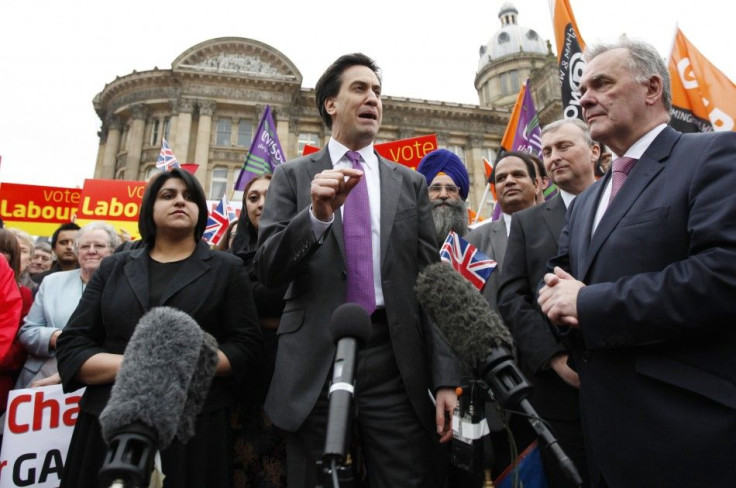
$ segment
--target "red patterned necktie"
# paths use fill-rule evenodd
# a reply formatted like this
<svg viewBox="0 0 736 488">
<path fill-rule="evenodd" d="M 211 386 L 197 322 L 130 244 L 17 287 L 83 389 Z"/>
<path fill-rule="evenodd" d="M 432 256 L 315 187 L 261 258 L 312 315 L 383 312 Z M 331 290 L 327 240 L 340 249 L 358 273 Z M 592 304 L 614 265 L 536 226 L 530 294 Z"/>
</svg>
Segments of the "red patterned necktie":
<svg viewBox="0 0 736 488">
<path fill-rule="evenodd" d="M 346 301 L 361 305 L 369 315 L 375 310 L 376 304 L 373 274 L 373 260 L 371 234 L 371 220 L 369 198 L 365 172 L 362 165 L 360 153 L 349 151 L 345 155 L 351 162 L 353 168 L 364 172 L 359 182 L 349 193 L 344 204 L 343 213 L 343 228 L 347 278 Z"/>
<path fill-rule="evenodd" d="M 638 159 L 627 157 L 619 157 L 612 162 L 612 186 L 608 205 L 610 204 L 623 185 L 629 173 Z"/>
</svg>

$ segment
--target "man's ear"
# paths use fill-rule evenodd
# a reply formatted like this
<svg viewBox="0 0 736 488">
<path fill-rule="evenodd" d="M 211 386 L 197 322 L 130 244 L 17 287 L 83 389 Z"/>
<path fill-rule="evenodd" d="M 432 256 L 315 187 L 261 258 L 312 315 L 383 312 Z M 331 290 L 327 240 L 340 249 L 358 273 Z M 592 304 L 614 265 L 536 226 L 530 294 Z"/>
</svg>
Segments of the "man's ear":
<svg viewBox="0 0 736 488">
<path fill-rule="evenodd" d="M 652 75 L 649 79 L 645 84 L 647 90 L 646 97 L 646 105 L 654 105 L 658 100 L 662 100 L 663 97 L 664 83 L 661 77 L 657 75 Z"/>
<path fill-rule="evenodd" d="M 324 107 L 326 111 L 330 116 L 335 115 L 336 111 L 336 108 L 335 97 L 328 97 L 324 102 Z"/>
</svg>

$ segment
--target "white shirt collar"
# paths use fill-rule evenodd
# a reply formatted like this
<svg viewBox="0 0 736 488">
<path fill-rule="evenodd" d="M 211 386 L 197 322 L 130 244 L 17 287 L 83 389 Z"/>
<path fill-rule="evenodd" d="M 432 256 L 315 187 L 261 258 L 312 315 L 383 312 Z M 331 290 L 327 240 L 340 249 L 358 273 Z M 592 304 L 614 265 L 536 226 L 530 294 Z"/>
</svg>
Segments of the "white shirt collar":
<svg viewBox="0 0 736 488">
<path fill-rule="evenodd" d="M 338 141 L 331 137 L 328 142 L 328 150 L 333 166 L 335 166 L 345 155 L 350 149 Z M 373 143 L 372 143 L 362 148 L 357 151 L 361 156 L 363 160 L 363 164 L 371 165 L 373 160 L 374 160 Z"/>
<path fill-rule="evenodd" d="M 648 148 L 653 141 L 668 124 L 663 123 L 658 125 L 645 134 L 630 147 L 623 156 L 633 158 L 638 160 Z M 613 154 L 613 160 L 621 156 Z"/>
<path fill-rule="evenodd" d="M 506 235 L 508 238 L 510 231 L 512 214 L 502 213 L 502 215 L 505 225 Z"/>
<path fill-rule="evenodd" d="M 569 206 L 572 201 L 572 200 L 577 196 L 573 194 L 562 189 L 558 187 L 559 192 L 564 204 L 566 208 L 569 208 Z"/>
</svg>

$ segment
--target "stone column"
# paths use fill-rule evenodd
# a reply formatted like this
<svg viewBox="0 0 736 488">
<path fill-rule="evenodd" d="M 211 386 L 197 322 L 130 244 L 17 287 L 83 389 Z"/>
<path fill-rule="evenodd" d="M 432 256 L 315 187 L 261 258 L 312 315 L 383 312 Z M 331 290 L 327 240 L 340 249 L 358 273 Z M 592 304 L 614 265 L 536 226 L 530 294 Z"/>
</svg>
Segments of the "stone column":
<svg viewBox="0 0 736 488">
<path fill-rule="evenodd" d="M 131 107 L 132 117 L 132 121 L 128 135 L 127 142 L 127 147 L 126 166 L 124 179 L 129 180 L 138 180 L 145 125 L 146 118 L 149 112 L 148 108 L 142 104 L 138 104 Z"/>
<path fill-rule="evenodd" d="M 192 113 L 194 109 L 194 100 L 188 99 L 179 99 L 177 103 L 177 109 L 178 113 L 176 131 L 176 141 L 173 147 L 174 155 L 180 163 L 185 163 L 189 161 L 189 157 L 188 153 L 192 120 Z"/>
<path fill-rule="evenodd" d="M 171 110 L 170 122 L 169 123 L 169 136 L 167 140 L 171 148 L 175 147 L 178 118 L 178 114 L 177 103 L 178 102 L 174 101 L 169 102 Z"/>
<path fill-rule="evenodd" d="M 472 181 L 471 192 L 469 199 L 475 211 L 480 213 L 484 217 L 489 214 L 488 207 L 481 200 L 485 192 L 486 186 L 482 150 L 483 136 L 471 136 L 469 141 L 470 143 L 470 150 L 466 155 L 466 167 L 470 176 Z"/>
<path fill-rule="evenodd" d="M 194 162 L 200 165 L 195 174 L 195 176 L 205 188 L 208 171 L 209 151 L 211 138 L 212 118 L 216 105 L 215 101 L 201 100 L 197 102 L 199 109 L 199 119 L 197 133 L 197 138 L 195 144 L 195 151 Z"/>
<path fill-rule="evenodd" d="M 103 124 L 107 126 L 107 132 L 104 155 L 102 161 L 102 167 L 100 173 L 101 179 L 114 179 L 116 158 L 119 148 L 121 135 L 122 121 L 118 116 L 113 115 Z"/>
<path fill-rule="evenodd" d="M 98 151 L 95 163 L 94 179 L 101 179 L 102 166 L 104 155 L 107 135 L 103 128 L 97 133 L 99 141 Z"/>
</svg>

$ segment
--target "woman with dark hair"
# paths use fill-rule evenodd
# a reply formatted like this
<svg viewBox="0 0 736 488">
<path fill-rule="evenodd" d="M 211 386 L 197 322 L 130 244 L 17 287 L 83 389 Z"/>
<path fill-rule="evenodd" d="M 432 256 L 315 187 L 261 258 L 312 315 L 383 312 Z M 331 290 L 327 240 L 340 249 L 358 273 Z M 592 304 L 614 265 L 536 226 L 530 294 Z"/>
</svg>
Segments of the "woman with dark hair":
<svg viewBox="0 0 736 488">
<path fill-rule="evenodd" d="M 249 393 L 248 397 L 240 395 L 237 409 L 233 417 L 233 424 L 236 431 L 233 475 L 236 486 L 255 486 L 270 488 L 285 486 L 286 482 L 285 460 L 286 456 L 285 438 L 282 432 L 271 423 L 262 408 L 273 372 L 275 362 L 277 341 L 276 332 L 284 305 L 283 297 L 287 287 L 270 289 L 258 281 L 253 265 L 253 259 L 256 252 L 259 222 L 271 178 L 269 173 L 250 181 L 244 189 L 243 204 L 231 250 L 243 260 L 253 285 L 253 292 L 264 341 L 264 353 L 258 373 L 247 378 L 247 387 L 240 391 Z"/>
<path fill-rule="evenodd" d="M 61 487 L 98 487 L 97 475 L 107 451 L 102 438 L 99 416 L 108 401 L 112 385 L 120 368 L 126 346 L 140 318 L 151 308 L 159 306 L 174 307 L 188 314 L 218 342 L 218 364 L 202 410 L 197 418 L 194 437 L 186 444 L 175 440 L 161 453 L 164 487 L 229 487 L 230 445 L 229 415 L 234 391 L 246 372 L 254 368 L 260 353 L 261 339 L 249 281 L 241 262 L 228 254 L 212 250 L 201 240 L 207 221 L 207 205 L 202 187 L 191 174 L 176 168 L 150 181 L 144 193 L 139 216 L 139 228 L 144 247 L 113 255 L 104 260 L 86 288 L 79 304 L 59 338 L 57 354 L 59 371 L 65 391 L 72 391 L 82 386 L 87 387 L 80 403 L 80 410 L 62 476 Z"/>
<path fill-rule="evenodd" d="M 20 315 L 17 319 L 8 321 L 0 325 L 0 415 L 6 410 L 8 394 L 14 383 L 27 357 L 25 349 L 19 342 L 16 337 L 19 328 L 30 308 L 33 301 L 32 293 L 29 288 L 20 284 L 21 272 L 21 248 L 17 235 L 6 228 L 0 230 L 0 253 L 4 256 L 13 272 L 13 284 L 7 282 L 6 286 L 14 287 L 20 295 L 21 299 Z M 10 289 L 5 292 L 15 294 L 15 290 Z M 1 302 L 0 306 L 6 306 Z"/>
</svg>

